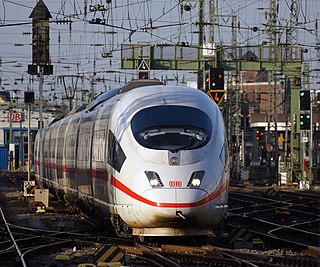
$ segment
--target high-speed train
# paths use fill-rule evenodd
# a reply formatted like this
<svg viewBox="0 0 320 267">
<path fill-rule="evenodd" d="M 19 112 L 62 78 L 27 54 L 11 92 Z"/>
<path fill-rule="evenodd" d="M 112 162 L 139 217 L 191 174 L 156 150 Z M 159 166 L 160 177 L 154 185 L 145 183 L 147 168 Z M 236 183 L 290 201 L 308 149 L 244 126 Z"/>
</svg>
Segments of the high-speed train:
<svg viewBox="0 0 320 267">
<path fill-rule="evenodd" d="M 228 190 L 230 174 L 228 158 L 227 143 L 224 124 L 219 108 L 203 91 L 183 86 L 166 86 L 157 80 L 133 80 L 124 86 L 101 94 L 84 108 L 50 124 L 37 134 L 35 148 L 36 175 L 39 182 L 68 201 L 85 209 L 93 215 L 109 221 L 118 235 L 142 237 L 147 236 L 202 236 L 212 233 L 214 227 L 223 219 L 228 207 Z"/>
</svg>

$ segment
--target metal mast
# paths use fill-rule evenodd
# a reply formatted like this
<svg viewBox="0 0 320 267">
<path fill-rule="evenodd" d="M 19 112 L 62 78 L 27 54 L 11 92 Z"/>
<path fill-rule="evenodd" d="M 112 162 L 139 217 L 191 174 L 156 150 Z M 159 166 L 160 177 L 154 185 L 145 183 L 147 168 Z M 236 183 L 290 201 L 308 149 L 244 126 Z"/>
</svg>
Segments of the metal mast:
<svg viewBox="0 0 320 267">
<path fill-rule="evenodd" d="M 204 30 L 203 32 L 204 24 L 204 0 L 199 0 L 199 14 L 198 31 L 199 31 L 198 38 L 198 67 L 197 84 L 197 88 L 201 90 L 203 89 L 203 83 L 204 79 L 203 74 L 204 76 L 203 65 L 203 54 L 204 34 Z"/>
<path fill-rule="evenodd" d="M 304 145 L 302 145 L 302 132 L 300 129 L 300 105 L 299 94 L 302 86 L 301 79 L 301 72 L 299 76 L 295 74 L 288 75 L 290 80 L 294 82 L 290 84 L 291 88 L 291 95 L 290 99 L 291 115 L 291 152 L 290 156 L 291 160 L 291 176 L 288 182 L 292 182 L 292 179 L 296 179 L 300 181 L 304 179 L 304 155 L 305 153 L 304 149 Z M 288 48 L 287 61 L 293 61 L 298 60 L 303 57 L 298 52 L 298 0 L 291 0 L 290 11 L 290 19 L 289 28 L 287 31 Z M 300 71 L 302 71 L 302 66 L 300 66 Z"/>
<path fill-rule="evenodd" d="M 268 24 L 268 30 L 267 28 L 269 43 L 269 58 L 270 62 L 276 63 L 277 57 L 276 53 L 277 51 L 277 30 L 276 26 L 278 18 L 278 6 L 279 8 L 278 0 L 270 0 L 270 10 Z"/>
<path fill-rule="evenodd" d="M 273 78 L 274 74 L 271 69 L 268 73 L 268 99 L 267 122 L 266 144 L 267 158 L 267 172 L 270 176 L 271 166 L 271 159 L 273 158 L 275 162 L 275 177 L 277 180 L 278 174 L 278 157 L 277 122 L 277 109 L 276 104 L 277 92 L 276 79 Z M 270 0 L 270 7 L 267 32 L 268 34 L 269 58 L 270 65 L 277 65 L 278 59 L 278 43 L 279 45 L 278 36 L 278 32 L 277 28 L 279 5 L 278 0 Z M 272 90 L 272 84 L 274 87 Z M 271 82 L 274 81 L 274 84 Z"/>
<path fill-rule="evenodd" d="M 291 0 L 290 5 L 290 19 L 289 28 L 287 31 L 287 38 L 289 46 L 288 47 L 288 58 L 289 60 L 296 59 L 298 55 L 297 56 L 297 51 L 296 47 L 298 43 L 298 27 L 297 29 L 298 22 L 298 1 L 296 0 Z"/>
</svg>

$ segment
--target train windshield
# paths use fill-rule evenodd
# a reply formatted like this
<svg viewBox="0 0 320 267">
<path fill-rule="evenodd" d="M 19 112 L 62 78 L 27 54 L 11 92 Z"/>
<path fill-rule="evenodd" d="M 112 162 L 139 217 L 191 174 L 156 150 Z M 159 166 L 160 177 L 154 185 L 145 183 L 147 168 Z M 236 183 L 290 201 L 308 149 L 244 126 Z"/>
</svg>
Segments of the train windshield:
<svg viewBox="0 0 320 267">
<path fill-rule="evenodd" d="M 176 151 L 181 150 L 188 150 L 200 148 L 206 144 L 209 140 L 211 135 L 212 127 L 210 119 L 203 111 L 195 108 L 182 106 L 157 106 L 144 109 L 135 114 L 131 122 L 131 126 L 134 136 L 138 143 L 145 147 L 153 149 Z"/>
</svg>

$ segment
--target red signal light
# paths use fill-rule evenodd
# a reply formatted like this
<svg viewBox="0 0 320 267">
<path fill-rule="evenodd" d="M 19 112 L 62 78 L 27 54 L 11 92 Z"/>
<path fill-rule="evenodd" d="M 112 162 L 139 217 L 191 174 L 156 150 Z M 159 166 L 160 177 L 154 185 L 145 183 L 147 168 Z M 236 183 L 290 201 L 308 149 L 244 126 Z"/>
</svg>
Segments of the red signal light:
<svg viewBox="0 0 320 267">
<path fill-rule="evenodd" d="M 220 68 L 210 68 L 210 90 L 224 90 L 224 69 Z"/>
<path fill-rule="evenodd" d="M 144 72 L 140 71 L 139 74 L 139 79 L 146 80 L 144 79 L 149 79 L 149 73 L 148 72 Z"/>
<path fill-rule="evenodd" d="M 261 139 L 259 138 L 263 136 L 263 133 L 258 130 L 256 130 L 256 138 L 254 138 L 258 141 Z"/>
<path fill-rule="evenodd" d="M 208 91 L 210 88 L 210 78 L 209 74 L 206 74 L 205 77 L 205 91 Z"/>
</svg>

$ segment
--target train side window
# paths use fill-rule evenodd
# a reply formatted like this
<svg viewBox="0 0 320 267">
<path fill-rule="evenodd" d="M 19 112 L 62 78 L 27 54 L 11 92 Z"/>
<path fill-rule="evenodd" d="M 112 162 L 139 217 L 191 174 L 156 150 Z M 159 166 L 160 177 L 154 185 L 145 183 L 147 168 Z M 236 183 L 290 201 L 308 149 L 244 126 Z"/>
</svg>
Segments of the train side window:
<svg viewBox="0 0 320 267">
<path fill-rule="evenodd" d="M 36 135 L 34 146 L 34 153 L 35 157 L 37 157 L 38 149 L 39 135 Z"/>
<path fill-rule="evenodd" d="M 116 139 L 113 133 L 109 130 L 108 135 L 108 162 L 113 168 L 119 172 L 120 172 L 121 168 L 123 164 L 126 159 L 126 157 L 119 143 Z"/>
<path fill-rule="evenodd" d="M 89 158 L 89 154 L 90 144 L 91 138 L 90 133 L 81 133 L 83 134 L 79 134 L 78 143 L 77 158 L 80 160 L 87 161 Z"/>
<path fill-rule="evenodd" d="M 58 138 L 57 153 L 57 159 L 62 159 L 63 157 L 63 153 L 64 141 L 64 137 L 60 137 Z"/>
<path fill-rule="evenodd" d="M 48 132 L 45 135 L 43 141 L 44 139 L 43 146 L 43 156 L 45 159 L 49 158 L 50 155 L 49 154 L 50 145 L 49 147 L 50 136 L 50 131 L 46 131 Z"/>
<path fill-rule="evenodd" d="M 99 130 L 94 132 L 93 143 L 92 157 L 93 161 L 98 162 L 104 162 L 105 160 L 105 152 L 104 154 L 105 149 L 105 145 L 106 139 L 105 134 L 105 130 Z"/>
<path fill-rule="evenodd" d="M 50 156 L 51 158 L 55 158 L 55 152 L 56 142 L 56 138 L 52 138 L 50 141 L 50 147 L 49 145 L 50 152 Z"/>
<path fill-rule="evenodd" d="M 68 137 L 67 135 L 66 144 L 66 159 L 73 159 L 75 158 L 75 154 L 76 138 L 78 136 L 74 135 L 69 135 Z"/>
</svg>

